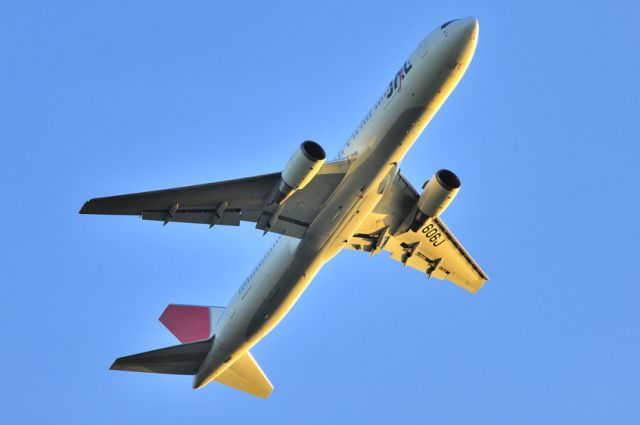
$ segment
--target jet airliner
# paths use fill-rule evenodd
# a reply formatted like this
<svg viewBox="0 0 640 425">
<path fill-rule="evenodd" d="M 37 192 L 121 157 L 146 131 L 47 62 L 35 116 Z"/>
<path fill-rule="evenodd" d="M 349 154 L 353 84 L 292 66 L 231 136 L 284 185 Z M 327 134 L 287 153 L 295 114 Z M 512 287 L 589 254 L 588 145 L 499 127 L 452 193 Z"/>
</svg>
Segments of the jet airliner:
<svg viewBox="0 0 640 425">
<path fill-rule="evenodd" d="M 425 37 L 400 68 L 334 160 L 327 162 L 325 150 L 314 141 L 305 141 L 295 151 L 281 172 L 227 181 L 156 191 L 91 199 L 81 209 L 80 214 L 137 215 L 146 220 L 203 224 L 210 227 L 222 225 L 238 226 L 242 222 L 255 223 L 256 229 L 281 235 L 236 293 L 227 307 L 198 306 L 170 304 L 159 319 L 182 344 L 116 359 L 110 369 L 157 373 L 193 375 L 193 388 L 201 388 L 213 380 L 265 399 L 274 388 L 249 351 L 284 318 L 325 263 L 344 249 L 362 251 L 374 255 L 384 250 L 390 253 L 390 258 L 432 277 L 449 281 L 471 292 L 479 291 L 488 278 L 439 217 L 459 192 L 460 180 L 453 172 L 443 169 L 438 171 L 417 191 L 399 171 L 399 163 L 464 75 L 475 52 L 479 28 L 477 18 L 465 18 L 445 23 Z"/>
</svg>

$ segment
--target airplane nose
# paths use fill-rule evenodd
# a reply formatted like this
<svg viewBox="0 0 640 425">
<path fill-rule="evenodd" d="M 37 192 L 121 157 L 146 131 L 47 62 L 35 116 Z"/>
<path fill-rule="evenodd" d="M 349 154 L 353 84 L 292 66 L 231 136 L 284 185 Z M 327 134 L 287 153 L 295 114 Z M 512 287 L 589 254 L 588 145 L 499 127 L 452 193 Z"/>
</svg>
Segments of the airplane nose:
<svg viewBox="0 0 640 425">
<path fill-rule="evenodd" d="M 442 31 L 446 32 L 447 38 L 450 38 L 458 42 L 466 43 L 477 38 L 479 30 L 479 25 L 478 20 L 474 17 L 468 17 L 444 23 L 441 27 Z"/>
<path fill-rule="evenodd" d="M 452 52 L 456 52 L 457 62 L 468 62 L 473 55 L 477 42 L 479 31 L 479 25 L 478 21 L 474 16 L 461 19 L 455 20 L 442 25 L 441 28 Z"/>
<path fill-rule="evenodd" d="M 477 38 L 479 30 L 479 23 L 476 17 L 469 17 L 460 20 L 459 23 L 460 27 L 460 31 L 467 35 L 471 39 Z"/>
</svg>

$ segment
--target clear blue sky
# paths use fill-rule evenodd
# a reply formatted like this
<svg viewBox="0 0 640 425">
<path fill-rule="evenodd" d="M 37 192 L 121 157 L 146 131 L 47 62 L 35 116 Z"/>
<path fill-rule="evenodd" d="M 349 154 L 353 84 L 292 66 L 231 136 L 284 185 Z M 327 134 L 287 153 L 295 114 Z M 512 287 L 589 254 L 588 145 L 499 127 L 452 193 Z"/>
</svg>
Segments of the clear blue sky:
<svg viewBox="0 0 640 425">
<path fill-rule="evenodd" d="M 4 424 L 223 423 L 300 423 L 559 424 L 640 423 L 640 356 L 638 258 L 639 109 L 638 2 L 564 2 L 322 1 L 307 2 L 19 1 L 0 3 L 0 286 L 1 365 L 0 422 Z M 194 184 L 278 171 L 302 139 L 317 139 L 333 157 L 421 37 L 446 20 L 471 15 L 480 18 L 480 37 L 476 56 L 463 80 L 406 158 L 401 169 L 418 186 L 439 167 L 456 170 L 464 188 L 443 218 L 492 279 L 476 296 L 385 259 L 346 251 L 325 267 L 283 323 L 252 351 L 277 388 L 266 402 L 216 384 L 194 392 L 189 377 L 110 372 L 107 367 L 119 356 L 174 344 L 174 337 L 156 320 L 168 302 L 225 305 L 275 236 L 263 236 L 249 225 L 232 228 L 161 224 L 123 217 L 78 216 L 77 211 L 91 197 Z"/>
</svg>

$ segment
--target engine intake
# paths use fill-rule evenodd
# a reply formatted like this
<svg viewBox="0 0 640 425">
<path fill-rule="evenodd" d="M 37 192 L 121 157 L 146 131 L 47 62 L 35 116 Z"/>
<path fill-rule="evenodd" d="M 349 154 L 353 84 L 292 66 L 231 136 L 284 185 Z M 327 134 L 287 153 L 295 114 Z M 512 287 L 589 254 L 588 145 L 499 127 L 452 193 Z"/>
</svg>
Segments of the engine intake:
<svg viewBox="0 0 640 425">
<path fill-rule="evenodd" d="M 434 218 L 438 216 L 448 207 L 459 191 L 461 184 L 459 178 L 451 171 L 445 169 L 441 169 L 434 174 L 434 176 L 423 185 L 423 191 L 418 200 L 416 205 L 417 209 L 415 217 L 411 226 L 412 231 L 416 231 L 426 222 L 428 218 Z"/>
<path fill-rule="evenodd" d="M 317 174 L 326 160 L 326 154 L 324 150 L 318 143 L 309 140 L 302 143 L 299 148 L 295 151 L 282 172 L 280 181 L 278 185 L 277 191 L 272 202 L 280 205 L 296 191 L 305 187 Z"/>
</svg>

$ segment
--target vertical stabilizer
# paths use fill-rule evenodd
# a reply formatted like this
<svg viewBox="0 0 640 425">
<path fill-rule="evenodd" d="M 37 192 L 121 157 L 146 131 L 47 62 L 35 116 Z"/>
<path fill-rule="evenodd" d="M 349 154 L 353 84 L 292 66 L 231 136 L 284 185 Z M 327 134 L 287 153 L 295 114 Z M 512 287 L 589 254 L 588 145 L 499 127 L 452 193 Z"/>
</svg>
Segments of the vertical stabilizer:
<svg viewBox="0 0 640 425">
<path fill-rule="evenodd" d="M 169 304 L 159 319 L 163 324 L 182 343 L 186 343 L 210 338 L 215 333 L 215 327 L 222 315 L 225 309 L 224 307 L 195 306 L 190 305 Z"/>
</svg>

